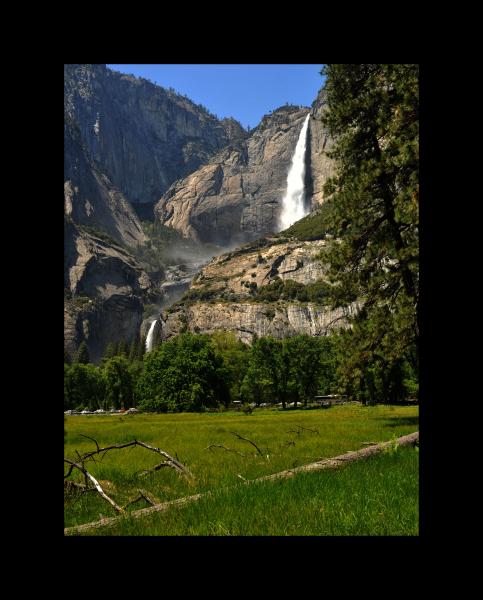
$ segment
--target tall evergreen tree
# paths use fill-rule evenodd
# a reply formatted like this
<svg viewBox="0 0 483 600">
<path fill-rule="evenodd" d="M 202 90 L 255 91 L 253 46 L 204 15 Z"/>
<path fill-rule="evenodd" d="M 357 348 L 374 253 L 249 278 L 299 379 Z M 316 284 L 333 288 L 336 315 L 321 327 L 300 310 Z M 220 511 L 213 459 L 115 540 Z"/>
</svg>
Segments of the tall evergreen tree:
<svg viewBox="0 0 483 600">
<path fill-rule="evenodd" d="M 116 344 L 110 341 L 107 345 L 103 355 L 103 360 L 106 359 L 106 360 L 115 356 L 117 352 Z"/>
<path fill-rule="evenodd" d="M 130 347 L 129 354 L 128 358 L 131 363 L 135 360 L 137 359 L 139 352 L 138 344 L 136 340 L 134 338 L 133 340 Z"/>
<path fill-rule="evenodd" d="M 143 360 L 143 357 L 146 351 L 146 337 L 148 336 L 142 336 L 139 347 L 138 348 L 138 358 L 139 360 Z"/>
<path fill-rule="evenodd" d="M 84 339 L 84 341 L 82 341 L 78 349 L 75 362 L 81 364 L 88 364 L 90 363 L 90 359 L 87 344 Z"/>
<path fill-rule="evenodd" d="M 325 190 L 330 206 L 330 227 L 335 238 L 327 247 L 323 257 L 334 285 L 332 292 L 333 306 L 349 307 L 357 301 L 357 310 L 351 319 L 352 329 L 342 336 L 341 383 L 347 390 L 363 380 L 369 367 L 378 364 L 389 370 L 404 357 L 415 347 L 417 356 L 419 337 L 419 298 L 418 287 L 419 265 L 418 228 L 419 173 L 418 64 L 328 64 L 324 68 L 327 110 L 322 119 L 335 144 L 329 155 L 336 161 L 336 174 L 326 183 Z"/>
<path fill-rule="evenodd" d="M 128 354 L 128 345 L 125 339 L 121 339 L 118 344 L 117 353 L 118 356 L 123 356 L 127 358 Z"/>
<path fill-rule="evenodd" d="M 72 364 L 72 360 L 70 355 L 68 351 L 65 348 L 64 350 L 64 363 L 69 365 Z"/>
</svg>

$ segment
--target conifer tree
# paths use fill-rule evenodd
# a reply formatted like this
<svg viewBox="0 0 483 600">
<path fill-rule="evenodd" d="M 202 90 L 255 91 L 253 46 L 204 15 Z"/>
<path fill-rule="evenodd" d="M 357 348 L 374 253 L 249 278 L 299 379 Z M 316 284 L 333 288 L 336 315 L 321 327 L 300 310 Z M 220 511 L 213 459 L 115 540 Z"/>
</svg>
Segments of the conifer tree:
<svg viewBox="0 0 483 600">
<path fill-rule="evenodd" d="M 90 359 L 88 349 L 85 340 L 83 340 L 78 349 L 76 356 L 76 361 L 74 362 L 81 364 L 88 364 L 90 363 Z"/>
<path fill-rule="evenodd" d="M 130 347 L 129 356 L 129 360 L 131 363 L 135 360 L 137 359 L 139 352 L 138 344 L 136 340 L 134 338 L 133 340 Z"/>
<path fill-rule="evenodd" d="M 125 339 L 121 339 L 118 344 L 117 353 L 118 356 L 123 356 L 127 357 L 128 354 L 127 343 Z"/>
<path fill-rule="evenodd" d="M 117 352 L 116 345 L 115 343 L 111 342 L 109 342 L 106 347 L 103 355 L 102 360 L 103 363 L 109 359 L 115 356 Z"/>
<path fill-rule="evenodd" d="M 72 364 L 72 360 L 70 355 L 66 349 L 64 349 L 64 363 L 69 365 Z"/>
<path fill-rule="evenodd" d="M 326 248 L 322 258 L 330 268 L 333 306 L 357 306 L 356 314 L 351 318 L 352 329 L 341 337 L 341 381 L 344 388 L 356 390 L 362 385 L 369 368 L 383 368 L 387 372 L 398 372 L 395 366 L 415 347 L 417 356 L 419 337 L 419 302 L 418 285 L 419 267 L 418 226 L 419 175 L 418 64 L 327 64 L 321 73 L 327 77 L 325 86 L 327 109 L 322 120 L 334 142 L 329 156 L 335 159 L 336 173 L 326 184 L 325 191 L 330 211 L 330 228 L 335 238 Z"/>
<path fill-rule="evenodd" d="M 143 357 L 145 353 L 146 349 L 146 337 L 148 336 L 142 336 L 138 349 L 138 358 L 139 360 L 143 360 Z"/>
</svg>

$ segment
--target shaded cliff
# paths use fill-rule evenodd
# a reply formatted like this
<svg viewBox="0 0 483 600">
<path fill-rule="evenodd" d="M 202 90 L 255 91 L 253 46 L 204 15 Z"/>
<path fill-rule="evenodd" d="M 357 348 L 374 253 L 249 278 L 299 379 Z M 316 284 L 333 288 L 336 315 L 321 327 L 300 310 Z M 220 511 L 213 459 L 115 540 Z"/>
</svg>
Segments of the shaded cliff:
<svg viewBox="0 0 483 600">
<path fill-rule="evenodd" d="M 96 362 L 100 359 L 108 342 L 134 339 L 138 337 L 143 315 L 143 306 L 145 301 L 152 302 L 159 298 L 160 290 L 155 287 L 146 273 L 138 267 L 137 262 L 131 254 L 116 244 L 93 234 L 67 217 L 64 220 L 64 347 L 72 356 L 81 342 L 86 341 L 91 359 Z"/>
<path fill-rule="evenodd" d="M 186 98 L 140 78 L 115 72 L 100 64 L 66 64 L 64 68 L 64 110 L 78 125 L 82 139 L 90 156 L 97 166 L 124 195 L 131 202 L 151 203 L 157 200 L 174 181 L 191 173 L 214 154 L 233 140 L 243 136 L 245 132 L 239 123 L 233 119 L 219 120 L 204 109 Z"/>
<path fill-rule="evenodd" d="M 68 115 L 64 113 L 64 208 L 65 214 L 72 218 L 75 222 L 107 233 L 117 241 L 129 245 L 140 244 L 146 241 L 140 222 L 126 198 L 96 166 L 89 156 L 83 143 L 80 131 L 77 125 Z"/>
</svg>

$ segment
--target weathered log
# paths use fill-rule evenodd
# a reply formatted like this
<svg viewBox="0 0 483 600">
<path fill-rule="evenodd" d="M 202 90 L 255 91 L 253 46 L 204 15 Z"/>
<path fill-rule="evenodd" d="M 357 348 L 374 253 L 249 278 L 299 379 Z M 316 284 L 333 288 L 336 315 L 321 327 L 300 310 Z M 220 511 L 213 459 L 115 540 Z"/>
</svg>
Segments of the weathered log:
<svg viewBox="0 0 483 600">
<path fill-rule="evenodd" d="M 129 517 L 136 519 L 158 512 L 163 512 L 175 506 L 180 506 L 199 500 L 201 497 L 210 495 L 211 491 L 190 496 L 159 504 L 153 506 L 128 513 Z M 106 526 L 112 526 L 119 522 L 123 517 L 117 517 L 104 518 L 98 521 L 64 529 L 64 533 L 68 534 L 81 532 L 99 528 Z"/>
<path fill-rule="evenodd" d="M 388 448 L 392 447 L 396 442 L 397 446 L 416 445 L 419 440 L 419 432 L 400 437 L 394 441 L 385 442 L 356 451 L 351 451 L 336 457 L 322 460 L 289 470 L 284 471 L 252 480 L 244 480 L 244 483 L 248 485 L 264 481 L 269 481 L 283 478 L 287 478 L 302 472 L 308 472 L 329 469 L 336 469 L 345 463 L 355 461 L 381 452 Z M 135 511 L 129 514 L 129 518 L 138 518 L 149 515 L 155 512 L 163 512 L 174 506 L 179 506 L 199 500 L 200 498 L 213 494 L 209 491 L 206 492 L 156 505 L 148 508 Z M 112 517 L 106 519 L 64 529 L 66 535 L 90 530 L 106 526 L 112 526 L 119 522 L 122 517 Z M 241 475 L 237 476 L 244 479 Z"/>
<path fill-rule="evenodd" d="M 341 464 L 358 460 L 379 453 L 388 448 L 392 447 L 395 443 L 399 446 L 404 446 L 414 444 L 419 440 L 419 431 L 411 434 L 401 437 L 396 440 L 382 443 L 355 451 L 351 451 L 336 457 L 322 460 L 295 468 L 259 478 L 253 481 L 266 481 L 290 477 L 300 472 L 310 472 L 339 467 Z"/>
</svg>

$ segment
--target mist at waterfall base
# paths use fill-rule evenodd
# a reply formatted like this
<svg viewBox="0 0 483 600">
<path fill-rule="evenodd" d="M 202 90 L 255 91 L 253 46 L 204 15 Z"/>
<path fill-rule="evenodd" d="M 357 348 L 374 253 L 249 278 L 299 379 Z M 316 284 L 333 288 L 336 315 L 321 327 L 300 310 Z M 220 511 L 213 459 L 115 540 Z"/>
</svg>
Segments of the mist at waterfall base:
<svg viewBox="0 0 483 600">
<path fill-rule="evenodd" d="M 279 231 L 286 229 L 294 223 L 304 217 L 309 211 L 305 206 L 305 162 L 306 144 L 308 125 L 310 114 L 309 112 L 305 120 L 300 133 L 287 177 L 287 187 L 285 195 L 282 201 L 282 209 L 279 221 Z"/>
</svg>

